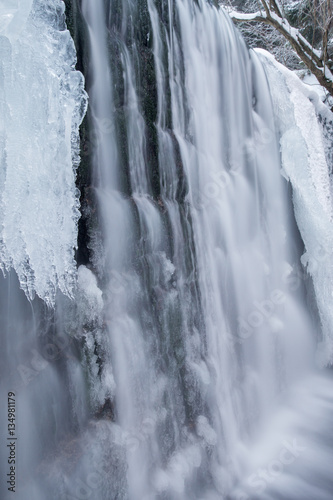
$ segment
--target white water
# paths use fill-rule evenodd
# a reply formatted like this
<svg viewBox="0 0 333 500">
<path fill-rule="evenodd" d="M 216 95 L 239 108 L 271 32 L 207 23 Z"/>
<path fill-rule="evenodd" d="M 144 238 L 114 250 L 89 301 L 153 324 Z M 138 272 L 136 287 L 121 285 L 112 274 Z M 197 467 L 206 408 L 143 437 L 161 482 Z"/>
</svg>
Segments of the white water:
<svg viewBox="0 0 333 500">
<path fill-rule="evenodd" d="M 260 443 L 260 429 L 267 425 L 270 442 L 259 454 L 262 461 L 267 460 L 279 440 L 290 438 L 289 424 L 280 413 L 281 396 L 313 371 L 316 337 L 320 335 L 320 327 L 314 310 L 312 318 L 307 304 L 303 275 L 294 277 L 303 249 L 293 216 L 289 189 L 280 172 L 279 144 L 266 76 L 255 54 L 250 57 L 230 22 L 223 14 L 200 2 L 200 8 L 187 0 L 164 3 L 164 12 L 178 24 L 162 24 L 157 4 L 149 0 L 148 7 L 151 30 L 145 35 L 152 43 L 157 91 L 155 123 L 158 143 L 159 193 L 156 199 L 147 166 L 146 128 L 135 68 L 139 56 L 135 38 L 126 46 L 128 19 L 136 19 L 137 7 L 131 2 L 124 2 L 122 30 L 113 42 L 119 45 L 123 73 L 130 196 L 119 179 L 123 176 L 119 156 L 120 142 L 112 142 L 113 152 L 105 161 L 99 151 L 111 144 L 103 135 L 97 153 L 95 167 L 103 181 L 97 182 L 98 199 L 103 214 L 105 259 L 98 273 L 108 281 L 104 297 L 107 327 L 103 341 L 110 353 L 105 369 L 112 374 L 109 391 L 116 410 L 115 423 L 108 426 L 115 443 L 123 443 L 127 473 L 125 477 L 109 465 L 114 478 L 113 495 L 133 499 L 180 499 L 244 498 L 254 492 L 235 488 L 251 471 L 256 443 Z M 85 0 L 84 9 L 94 51 L 91 70 L 95 80 L 89 92 L 94 103 L 93 114 L 113 97 L 109 86 L 113 73 L 105 53 L 106 31 L 101 2 L 93 5 Z M 281 433 L 268 427 L 274 416 L 280 429 Z M 110 113 L 111 128 L 117 129 L 116 114 Z M 112 26 L 113 5 L 111 1 L 110 13 Z M 262 490 L 254 489 L 256 499 Z"/>
<path fill-rule="evenodd" d="M 323 336 L 311 281 L 300 266 L 304 247 L 294 219 L 291 189 L 281 172 L 280 142 L 283 122 L 294 119 L 291 104 L 282 111 L 273 106 L 278 98 L 288 103 L 289 94 L 278 78 L 270 78 L 274 104 L 262 65 L 255 53 L 249 54 L 226 15 L 200 0 L 130 1 L 83 0 L 82 11 L 88 27 L 90 46 L 89 89 L 92 136 L 99 137 L 93 155 L 93 186 L 98 206 L 99 228 L 91 228 L 92 262 L 79 268 L 74 304 L 58 294 L 55 318 L 46 314 L 42 301 L 33 301 L 31 311 L 13 278 L 13 291 L 4 279 L 0 288 L 9 305 L 1 326 L 7 329 L 4 373 L 17 373 L 17 365 L 32 365 L 34 373 L 21 390 L 21 431 L 23 449 L 20 499 L 169 500 L 330 499 L 332 488 L 329 466 L 332 458 L 332 391 L 330 378 L 316 371 L 316 344 Z M 29 287 L 22 284 L 20 261 L 13 248 L 6 266 L 12 265 L 21 279 L 21 286 L 31 297 L 34 290 L 48 304 L 53 302 L 56 288 L 71 296 L 75 269 L 62 259 L 76 246 L 66 231 L 61 233 L 46 208 L 75 230 L 77 203 L 67 141 L 62 172 L 66 184 L 51 171 L 45 177 L 59 198 L 55 201 L 49 188 L 43 202 L 35 197 L 29 217 L 37 218 L 39 208 L 59 239 L 53 244 L 45 238 L 39 246 L 41 266 L 24 268 L 36 272 L 36 281 L 28 279 Z M 64 332 L 73 340 L 57 363 L 45 363 L 31 350 L 41 349 L 37 335 L 40 329 L 57 344 Z M 294 189 L 297 184 L 316 186 L 323 210 L 329 206 L 323 147 L 318 147 L 322 169 L 320 179 L 312 172 L 312 180 L 300 178 L 300 170 L 288 172 Z M 36 128 L 36 136 L 42 138 L 36 153 L 54 154 L 43 133 L 51 115 L 47 108 Z M 318 280 L 314 282 L 321 322 L 329 317 L 327 296 Z M 306 218 L 305 206 L 296 205 L 297 220 L 306 245 L 312 222 Z M 284 135 L 282 160 L 285 170 L 290 166 L 291 148 Z M 312 158 L 308 143 L 298 141 L 297 154 Z M 68 270 L 66 286 L 59 278 L 58 260 Z M 59 67 L 52 54 L 41 69 Z M 8 205 L 16 218 L 23 207 L 11 201 Z M 58 261 L 43 259 L 51 247 Z M 59 189 L 72 196 L 66 205 Z M 57 100 L 60 112 L 72 108 Z M 43 37 L 48 29 L 44 24 L 38 36 Z M 39 270 L 44 284 L 37 288 Z M 39 176 L 35 191 L 41 193 Z M 35 226 L 26 221 L 28 232 Z"/>
</svg>

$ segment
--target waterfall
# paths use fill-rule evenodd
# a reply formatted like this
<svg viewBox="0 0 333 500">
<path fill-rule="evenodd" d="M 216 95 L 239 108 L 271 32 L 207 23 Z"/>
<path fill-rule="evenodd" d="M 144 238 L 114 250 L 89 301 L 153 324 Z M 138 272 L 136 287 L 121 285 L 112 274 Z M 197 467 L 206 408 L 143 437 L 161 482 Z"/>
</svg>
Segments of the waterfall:
<svg viewBox="0 0 333 500">
<path fill-rule="evenodd" d="M 204 0 L 67 0 L 67 23 L 72 29 L 90 103 L 81 133 L 92 146 L 85 157 L 81 147 L 81 168 L 91 168 L 90 180 L 81 192 L 81 215 L 86 227 L 85 242 L 89 257 L 75 269 L 76 229 L 79 217 L 79 194 L 75 184 L 75 170 L 79 164 L 78 129 L 87 108 L 82 74 L 75 70 L 74 43 L 65 27 L 64 4 L 57 0 L 35 1 L 5 13 L 8 22 L 0 39 L 3 124 L 0 137 L 3 165 L 0 179 L 2 230 L 0 234 L 0 263 L 5 273 L 0 281 L 1 327 L 4 336 L 2 400 L 17 386 L 17 494 L 20 499 L 170 500 L 329 499 L 332 486 L 328 464 L 332 458 L 332 433 L 328 424 L 333 409 L 330 375 L 318 370 L 317 344 L 330 347 L 330 320 L 327 295 L 322 286 L 327 260 L 308 274 L 303 266 L 316 249 L 311 236 L 319 218 L 316 242 L 326 233 L 326 246 L 330 241 L 331 203 L 327 162 L 321 128 L 314 105 L 288 82 L 288 76 L 260 53 L 249 51 L 227 15 Z M 311 154 L 311 137 L 305 133 L 297 106 L 301 102 L 312 116 L 312 132 L 321 144 Z M 29 101 L 29 109 L 20 107 L 18 88 L 29 84 L 36 99 Z M 17 85 L 12 87 L 11 73 L 24 53 L 26 57 Z M 313 171 L 306 177 L 302 169 L 306 159 L 314 164 L 320 157 L 320 176 Z M 6 447 L 1 450 L 3 478 L 8 471 Z M 0 426 L 7 429 L 4 415 Z M 320 201 L 312 205 L 316 192 Z"/>
</svg>

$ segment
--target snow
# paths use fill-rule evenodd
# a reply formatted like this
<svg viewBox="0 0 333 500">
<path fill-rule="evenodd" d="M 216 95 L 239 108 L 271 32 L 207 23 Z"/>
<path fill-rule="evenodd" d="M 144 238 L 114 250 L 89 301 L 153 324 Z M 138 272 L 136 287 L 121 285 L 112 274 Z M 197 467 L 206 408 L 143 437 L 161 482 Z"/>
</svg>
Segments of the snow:
<svg viewBox="0 0 333 500">
<path fill-rule="evenodd" d="M 270 15 L 273 20 L 277 23 L 286 31 L 290 34 L 295 41 L 295 42 L 299 43 L 299 41 L 318 57 L 320 58 L 321 55 L 319 51 L 313 48 L 311 44 L 302 36 L 299 30 L 291 26 L 285 18 L 282 19 L 282 18 L 275 13 L 270 11 Z"/>
<path fill-rule="evenodd" d="M 323 101 L 327 98 L 326 97 L 327 91 L 321 86 L 317 79 L 313 74 L 308 72 L 304 75 L 304 70 L 302 70 L 298 73 L 297 73 L 300 78 L 303 82 L 304 83 L 317 93 L 322 102 Z"/>
<path fill-rule="evenodd" d="M 75 186 L 75 169 L 79 162 L 79 141 L 78 128 L 85 113 L 87 104 L 83 76 L 74 69 L 76 58 L 74 44 L 65 26 L 64 3 L 59 0 L 26 0 L 19 3 L 13 1 L 1 3 L 0 10 L 0 189 L 0 267 L 4 273 L 11 268 L 15 269 L 22 287 L 29 299 L 33 299 L 36 294 L 52 307 L 58 289 L 67 296 L 72 296 L 76 281 L 76 268 L 73 252 L 77 245 L 77 223 L 79 216 L 79 193 Z"/>
<path fill-rule="evenodd" d="M 254 13 L 242 13 L 235 11 L 231 10 L 233 11 L 228 12 L 231 18 L 237 19 L 238 20 L 249 21 L 254 20 L 259 17 L 264 19 L 265 17 L 266 19 L 266 14 L 262 12 L 259 11 Z"/>
<path fill-rule="evenodd" d="M 266 19 L 269 20 L 274 21 L 276 29 L 285 34 L 289 34 L 295 42 L 302 50 L 306 47 L 305 51 L 315 56 L 313 63 L 317 65 L 318 69 L 323 72 L 327 80 L 333 82 L 333 75 L 328 67 L 323 68 L 320 65 L 321 53 L 320 51 L 315 49 L 303 36 L 298 29 L 291 26 L 288 21 L 269 8 L 269 13 L 262 11 L 258 11 L 254 13 L 242 13 L 228 9 L 227 11 L 232 19 L 243 21 L 262 21 Z M 281 29 L 277 28 L 277 24 Z M 282 13 L 282 10 L 280 6 L 279 7 Z"/>
<path fill-rule="evenodd" d="M 332 220 L 333 216 L 329 169 L 326 158 L 324 141 L 321 127 L 318 121 L 318 112 L 332 120 L 333 116 L 328 109 L 321 103 L 317 93 L 301 82 L 297 76 L 280 64 L 268 53 L 262 50 L 257 50 L 264 64 L 270 85 L 280 135 L 281 152 L 283 168 L 283 173 L 290 182 L 293 189 L 293 198 L 296 220 L 304 242 L 306 250 L 302 258 L 302 263 L 312 277 L 323 330 L 323 342 L 320 346 L 322 364 L 333 363 L 333 317 L 331 305 L 333 294 L 333 260 L 332 256 L 333 240 L 333 227 Z"/>
</svg>

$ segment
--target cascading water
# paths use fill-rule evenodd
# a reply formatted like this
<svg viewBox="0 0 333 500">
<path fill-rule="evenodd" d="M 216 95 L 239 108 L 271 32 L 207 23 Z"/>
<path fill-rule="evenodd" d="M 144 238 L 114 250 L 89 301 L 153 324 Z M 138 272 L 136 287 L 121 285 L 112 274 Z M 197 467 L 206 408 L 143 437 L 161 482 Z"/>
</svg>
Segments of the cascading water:
<svg viewBox="0 0 333 500">
<path fill-rule="evenodd" d="M 113 500 L 330 499 L 333 485 L 326 465 L 332 457 L 332 438 L 327 419 L 333 414 L 331 381 L 315 371 L 316 342 L 322 341 L 321 325 L 327 313 L 318 300 L 318 312 L 312 283 L 299 264 L 305 248 L 294 218 L 290 186 L 281 174 L 280 135 L 284 173 L 297 191 L 289 139 L 288 117 L 295 116 L 289 108 L 279 113 L 277 95 L 289 99 L 286 83 L 277 85 L 268 63 L 263 66 L 255 52 L 249 53 L 226 14 L 201 0 L 82 0 L 79 8 L 74 0 L 69 3 L 80 18 L 87 38 L 80 47 L 89 98 L 89 129 L 96 142 L 91 155 L 93 171 L 87 210 L 90 262 L 78 268 L 77 286 L 73 288 L 72 221 L 77 222 L 77 202 L 71 167 L 55 179 L 52 171 L 43 177 L 45 185 L 54 180 L 56 197 L 63 186 L 72 199 L 67 204 L 50 200 L 51 209 L 57 208 L 57 224 L 69 217 L 66 236 L 55 249 L 57 259 L 47 268 L 43 259 L 39 270 L 31 238 L 21 229 L 20 253 L 14 253 L 6 238 L 12 217 L 20 218 L 18 208 L 6 212 L 1 258 L 5 268 L 13 267 L 31 300 L 35 291 L 39 297 L 28 304 L 13 272 L 2 282 L 3 331 L 7 331 L 7 357 L 13 361 L 3 363 L 5 375 L 24 364 L 27 381 L 18 393 L 20 445 L 24 449 L 18 498 L 66 500 L 80 499 Z M 59 87 L 72 94 L 71 109 L 65 159 L 74 143 L 86 100 L 71 58 L 70 67 L 58 70 L 69 77 Z M 64 38 L 60 2 L 50 0 L 47 20 Z M 51 101 L 42 122 L 49 123 L 69 106 Z M 39 353 L 51 339 L 57 362 L 45 363 Z M 40 225 L 37 234 L 42 257 L 53 242 L 39 236 Z M 41 205 L 28 192 L 26 205 L 35 213 Z M 33 352 L 34 377 L 26 371 L 27 351 Z M 304 242 L 310 241 L 297 209 L 296 214 Z M 3 206 L 11 193 L 10 184 L 4 184 Z M 37 2 L 26 26 L 34 26 Z M 306 156 L 309 144 L 300 141 L 298 146 Z M 65 248 L 67 257 L 64 275 L 62 254 Z M 316 296 L 321 285 L 313 277 Z M 0 103 L 4 110 L 8 104 L 4 98 Z M 273 104 L 267 77 L 273 89 Z M 77 150 L 71 153 L 77 165 Z M 324 333 L 329 346 L 329 328 Z M 3 465 L 7 450 L 1 450 Z M 19 181 L 21 174 L 11 166 Z M 36 123 L 37 133 L 44 129 Z M 320 422 L 319 430 L 310 432 Z"/>
</svg>

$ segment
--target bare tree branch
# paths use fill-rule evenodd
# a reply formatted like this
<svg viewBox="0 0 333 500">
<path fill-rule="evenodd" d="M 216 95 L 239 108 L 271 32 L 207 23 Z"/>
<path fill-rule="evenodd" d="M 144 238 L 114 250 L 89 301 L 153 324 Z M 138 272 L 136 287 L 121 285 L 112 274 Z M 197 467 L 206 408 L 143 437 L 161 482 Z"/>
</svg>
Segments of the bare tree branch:
<svg viewBox="0 0 333 500">
<path fill-rule="evenodd" d="M 259 0 L 264 10 L 251 13 L 241 13 L 237 11 L 228 12 L 235 22 L 244 23 L 261 23 L 272 26 L 276 30 L 288 41 L 299 57 L 307 67 L 316 77 L 321 85 L 333 96 L 333 75 L 328 65 L 329 60 L 328 49 L 329 34 L 333 28 L 332 0 L 313 0 L 312 11 L 314 17 L 313 26 L 314 24 L 313 37 L 315 34 L 315 28 L 320 28 L 322 33 L 322 52 L 319 51 L 314 48 L 314 39 L 312 44 L 309 43 L 299 30 L 290 25 L 284 14 L 280 0 Z M 320 17 L 320 23 L 316 18 Z"/>
</svg>

